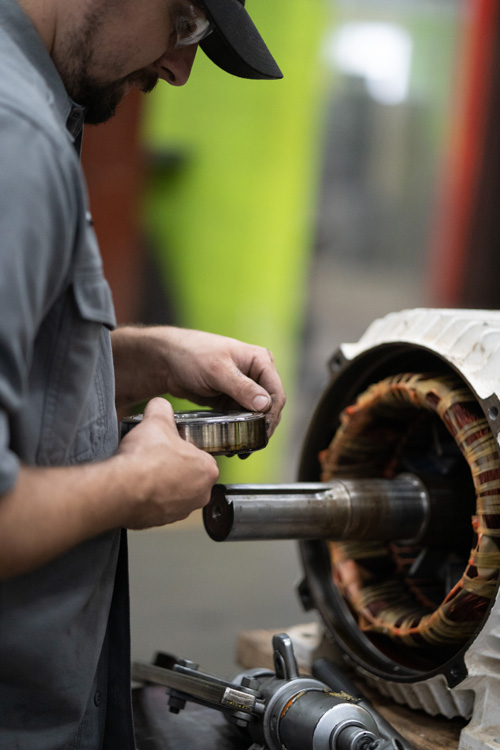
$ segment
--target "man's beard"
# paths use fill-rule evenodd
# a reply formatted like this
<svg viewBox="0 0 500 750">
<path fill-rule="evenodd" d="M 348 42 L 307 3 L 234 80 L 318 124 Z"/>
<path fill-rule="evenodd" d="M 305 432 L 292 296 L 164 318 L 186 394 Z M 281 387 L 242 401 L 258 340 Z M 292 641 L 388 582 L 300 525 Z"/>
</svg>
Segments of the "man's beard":
<svg viewBox="0 0 500 750">
<path fill-rule="evenodd" d="M 151 92 L 158 82 L 158 76 L 148 71 L 140 70 L 118 81 L 106 84 L 98 82 L 89 77 L 81 77 L 73 91 L 69 92 L 75 102 L 85 107 L 85 122 L 94 125 L 105 122 L 113 116 L 124 95 L 124 90 L 129 82 L 145 93 Z"/>
<path fill-rule="evenodd" d="M 102 18 L 106 11 L 106 4 L 101 0 L 90 10 L 78 32 L 68 39 L 63 49 L 54 60 L 69 96 L 78 104 L 86 109 L 85 122 L 92 124 L 100 124 L 110 119 L 114 114 L 127 88 L 127 84 L 132 84 L 146 93 L 152 91 L 158 80 L 158 75 L 146 69 L 140 69 L 116 81 L 102 82 L 89 72 L 92 66 L 97 70 L 99 66 L 93 49 L 99 48 L 97 41 Z"/>
</svg>

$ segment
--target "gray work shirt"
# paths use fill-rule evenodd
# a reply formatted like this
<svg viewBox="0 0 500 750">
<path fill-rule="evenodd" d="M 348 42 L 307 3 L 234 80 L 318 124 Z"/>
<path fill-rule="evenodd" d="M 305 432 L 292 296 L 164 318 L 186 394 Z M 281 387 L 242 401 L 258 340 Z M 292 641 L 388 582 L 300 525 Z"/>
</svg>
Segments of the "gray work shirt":
<svg viewBox="0 0 500 750">
<path fill-rule="evenodd" d="M 114 396 L 114 382 L 109 331 L 115 324 L 113 307 L 88 209 L 86 191 L 75 144 L 83 125 L 83 110 L 72 103 L 38 34 L 15 0 L 0 1 L 0 495 L 15 486 L 19 463 L 40 466 L 69 465 L 109 457 L 116 449 L 118 440 Z M 62 750 L 105 747 L 122 750 L 133 747 L 129 703 L 127 598 L 124 550 L 118 530 L 88 541 L 35 571 L 0 584 L 0 747 L 5 750 Z"/>
</svg>

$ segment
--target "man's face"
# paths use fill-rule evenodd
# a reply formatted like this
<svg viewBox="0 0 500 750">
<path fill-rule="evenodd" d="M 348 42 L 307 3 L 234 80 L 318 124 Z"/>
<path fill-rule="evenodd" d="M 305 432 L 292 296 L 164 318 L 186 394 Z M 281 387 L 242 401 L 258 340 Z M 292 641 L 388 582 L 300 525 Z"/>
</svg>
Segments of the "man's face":
<svg viewBox="0 0 500 750">
<path fill-rule="evenodd" d="M 196 0 L 112 0 L 87 0 L 79 18 L 72 18 L 69 31 L 53 49 L 53 58 L 69 94 L 73 100 L 87 108 L 86 121 L 95 124 L 109 120 L 123 96 L 134 86 L 146 92 L 151 91 L 160 77 L 175 86 L 183 85 L 188 79 L 198 46 L 196 42 L 207 22 Z"/>
</svg>

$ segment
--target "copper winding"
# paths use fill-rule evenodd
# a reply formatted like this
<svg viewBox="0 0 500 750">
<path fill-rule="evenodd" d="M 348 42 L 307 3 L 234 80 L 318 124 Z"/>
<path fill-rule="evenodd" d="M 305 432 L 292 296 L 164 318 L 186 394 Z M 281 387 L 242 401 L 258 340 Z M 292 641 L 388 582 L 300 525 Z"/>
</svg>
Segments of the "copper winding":
<svg viewBox="0 0 500 750">
<path fill-rule="evenodd" d="M 430 413 L 436 413 L 454 439 L 470 469 L 476 495 L 476 512 L 472 519 L 472 548 L 467 566 L 460 579 L 437 607 L 432 600 L 433 580 L 409 580 L 407 574 L 409 566 L 419 552 L 418 548 L 404 548 L 395 544 L 329 542 L 333 578 L 364 632 L 386 636 L 406 646 L 423 647 L 463 644 L 472 636 L 485 615 L 498 586 L 500 566 L 500 457 L 496 443 L 484 414 L 471 391 L 457 377 L 406 373 L 389 377 L 369 387 L 341 415 L 341 423 L 329 447 L 319 454 L 323 482 L 338 477 L 393 477 L 406 443 L 420 421 Z"/>
</svg>

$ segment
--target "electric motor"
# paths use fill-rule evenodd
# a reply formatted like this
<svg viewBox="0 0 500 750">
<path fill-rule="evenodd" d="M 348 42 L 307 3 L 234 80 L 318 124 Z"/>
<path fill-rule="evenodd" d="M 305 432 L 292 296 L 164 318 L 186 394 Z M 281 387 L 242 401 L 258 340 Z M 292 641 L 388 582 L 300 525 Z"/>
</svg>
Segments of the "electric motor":
<svg viewBox="0 0 500 750">
<path fill-rule="evenodd" d="M 500 415 L 500 312 L 420 309 L 391 314 L 373 323 L 357 344 L 342 345 L 330 360 L 331 380 L 317 407 L 305 439 L 299 474 L 300 482 L 326 482 L 336 479 L 389 479 L 407 472 L 426 483 L 443 484 L 453 496 L 444 513 L 432 516 L 432 538 L 418 544 L 394 540 L 300 541 L 305 576 L 299 590 L 305 607 L 317 609 L 344 657 L 373 685 L 396 701 L 437 715 L 473 717 L 461 737 L 460 750 L 499 747 L 498 707 L 500 700 L 500 604 L 496 604 L 500 566 L 500 462 L 498 446 Z"/>
</svg>

